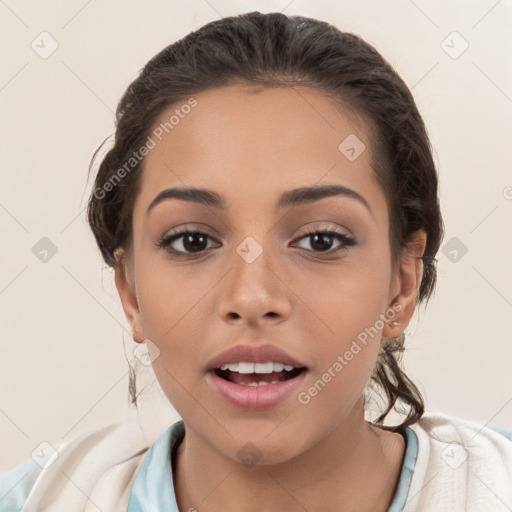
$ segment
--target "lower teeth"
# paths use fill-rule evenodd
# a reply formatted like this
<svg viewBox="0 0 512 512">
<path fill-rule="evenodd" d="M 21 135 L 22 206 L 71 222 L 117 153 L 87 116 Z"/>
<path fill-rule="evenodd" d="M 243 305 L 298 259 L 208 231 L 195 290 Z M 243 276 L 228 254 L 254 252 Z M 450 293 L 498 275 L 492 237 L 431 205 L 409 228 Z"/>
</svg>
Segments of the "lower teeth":
<svg viewBox="0 0 512 512">
<path fill-rule="evenodd" d="M 215 374 L 219 377 L 230 382 L 240 385 L 245 386 L 249 386 L 253 387 L 258 386 L 262 386 L 272 384 L 277 384 L 294 378 L 300 374 L 305 368 L 296 368 L 292 371 L 280 372 L 274 377 L 278 377 L 277 379 L 270 382 L 261 381 L 243 382 L 236 382 L 233 378 L 231 371 L 227 370 L 216 369 Z"/>
<path fill-rule="evenodd" d="M 260 382 L 241 383 L 239 383 L 239 385 L 246 386 L 262 386 L 266 385 L 279 383 L 281 381 L 276 380 L 275 381 L 269 382 L 260 381 Z"/>
</svg>

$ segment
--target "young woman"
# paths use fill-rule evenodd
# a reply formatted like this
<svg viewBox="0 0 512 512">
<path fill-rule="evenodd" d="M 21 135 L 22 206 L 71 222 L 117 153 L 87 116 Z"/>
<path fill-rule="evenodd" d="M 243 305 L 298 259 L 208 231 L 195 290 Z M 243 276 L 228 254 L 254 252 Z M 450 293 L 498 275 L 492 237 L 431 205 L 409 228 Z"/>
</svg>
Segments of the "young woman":
<svg viewBox="0 0 512 512">
<path fill-rule="evenodd" d="M 136 343 L 144 344 L 161 388 L 181 417 L 149 447 L 136 423 L 113 424 L 22 463 L 0 479 L 1 511 L 249 511 L 498 511 L 512 508 L 512 433 L 424 410 L 422 396 L 398 364 L 406 328 L 417 306 L 430 298 L 436 282 L 436 254 L 443 236 L 436 171 L 425 126 L 407 86 L 379 53 L 362 39 L 318 20 L 280 14 L 251 13 L 212 22 L 168 47 L 151 59 L 122 97 L 117 112 L 115 143 L 100 163 L 89 204 L 88 219 L 105 262 L 115 270 L 115 282 Z M 369 397 L 380 391 L 385 406 L 371 422 Z M 383 424 L 393 410 L 403 411 L 402 421 L 392 426 Z M 130 386 L 136 403 L 135 381 Z"/>
</svg>

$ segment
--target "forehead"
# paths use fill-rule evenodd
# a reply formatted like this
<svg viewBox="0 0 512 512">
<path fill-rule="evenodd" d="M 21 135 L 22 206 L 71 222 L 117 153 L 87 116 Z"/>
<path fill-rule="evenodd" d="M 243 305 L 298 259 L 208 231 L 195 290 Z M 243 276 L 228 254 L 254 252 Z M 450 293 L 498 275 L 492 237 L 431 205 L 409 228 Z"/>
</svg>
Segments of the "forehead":
<svg viewBox="0 0 512 512">
<path fill-rule="evenodd" d="M 364 194 L 370 202 L 378 201 L 379 190 L 371 165 L 371 150 L 369 137 L 363 121 L 332 98 L 315 89 L 303 87 L 269 89 L 244 86 L 230 86 L 211 90 L 194 95 L 196 106 L 184 108 L 188 100 L 171 105 L 157 120 L 152 130 L 155 145 L 145 158 L 141 187 L 135 209 L 146 207 L 161 190 L 174 186 L 193 186 L 218 190 L 231 201 L 246 204 L 256 201 L 260 206 L 267 200 L 270 206 L 283 190 L 304 186 L 312 186 L 326 182 L 346 185 Z"/>
</svg>

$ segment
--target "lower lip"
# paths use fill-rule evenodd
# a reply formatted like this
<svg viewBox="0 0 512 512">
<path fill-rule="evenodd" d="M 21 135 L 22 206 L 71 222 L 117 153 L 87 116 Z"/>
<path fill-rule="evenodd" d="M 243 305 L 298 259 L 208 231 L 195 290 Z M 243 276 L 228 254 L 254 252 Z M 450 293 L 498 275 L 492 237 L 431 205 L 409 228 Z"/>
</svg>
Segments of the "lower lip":
<svg viewBox="0 0 512 512">
<path fill-rule="evenodd" d="M 259 386 L 246 386 L 237 384 L 226 380 L 220 377 L 213 371 L 207 372 L 207 380 L 216 392 L 226 401 L 233 406 L 247 410 L 262 410 L 277 406 L 283 402 L 293 394 L 302 384 L 306 376 L 307 370 L 303 370 L 299 375 L 294 378 L 278 383 Z"/>
</svg>

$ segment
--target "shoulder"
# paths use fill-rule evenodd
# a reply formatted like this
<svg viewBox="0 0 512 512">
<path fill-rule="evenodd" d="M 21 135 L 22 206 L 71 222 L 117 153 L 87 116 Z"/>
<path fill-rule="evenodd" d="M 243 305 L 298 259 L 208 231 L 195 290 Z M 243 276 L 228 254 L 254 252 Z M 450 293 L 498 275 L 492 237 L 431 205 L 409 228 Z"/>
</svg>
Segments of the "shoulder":
<svg viewBox="0 0 512 512">
<path fill-rule="evenodd" d="M 512 442 L 512 428 L 508 428 L 495 425 L 487 425 L 487 429 L 488 428 L 500 434 L 510 441 Z"/>
<path fill-rule="evenodd" d="M 407 508 L 403 510 L 456 510 L 458 506 L 464 508 L 466 502 L 480 512 L 498 510 L 504 505 L 512 506 L 512 490 L 510 484 L 512 480 L 512 430 L 504 427 L 492 426 L 474 421 L 434 412 L 426 412 L 418 422 L 409 427 L 416 435 L 418 443 L 418 453 L 409 495 L 411 503 L 416 503 L 415 508 Z"/>
<path fill-rule="evenodd" d="M 429 438 L 431 442 L 445 443 L 457 443 L 462 444 L 471 450 L 477 450 L 484 446 L 488 448 L 494 447 L 501 448 L 505 448 L 506 453 L 512 446 L 512 429 L 495 425 L 483 423 L 436 412 L 425 412 L 419 421 L 410 427 L 418 434 L 420 432 Z"/>
<path fill-rule="evenodd" d="M 30 458 L 25 460 L 10 470 L 0 473 L 0 510 L 3 512 L 19 512 L 26 501 L 32 487 L 42 471 L 43 467 L 37 463 L 34 459 Z"/>
<path fill-rule="evenodd" d="M 150 444 L 138 424 L 133 420 L 109 425 L 82 435 L 72 440 L 47 449 L 39 456 L 29 458 L 10 470 L 0 474 L 0 511 L 5 512 L 18 512 L 24 507 L 39 511 L 48 510 L 46 506 L 51 506 L 53 510 L 83 510 L 87 501 L 91 500 L 104 511 L 113 510 L 114 503 L 128 502 L 131 484 Z M 65 508 L 72 503 L 76 508 Z"/>
</svg>

